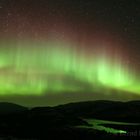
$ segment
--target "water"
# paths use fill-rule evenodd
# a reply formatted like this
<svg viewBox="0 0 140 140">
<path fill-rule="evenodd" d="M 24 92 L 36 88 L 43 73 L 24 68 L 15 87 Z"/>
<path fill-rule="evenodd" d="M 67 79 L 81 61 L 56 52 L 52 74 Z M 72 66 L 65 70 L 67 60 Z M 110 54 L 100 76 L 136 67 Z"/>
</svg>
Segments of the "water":
<svg viewBox="0 0 140 140">
<path fill-rule="evenodd" d="M 91 119 L 84 119 L 84 121 L 85 121 L 91 126 L 83 126 L 85 125 L 81 126 L 77 126 L 80 128 L 95 129 L 100 131 L 104 131 L 108 133 L 115 134 L 120 134 L 118 133 L 122 134 L 126 134 L 128 132 L 126 130 L 122 130 L 116 129 L 109 127 L 104 126 L 104 124 L 108 124 L 119 125 L 127 125 L 131 126 L 131 125 L 135 126 L 136 125 L 140 125 L 139 123 L 133 123 L 121 122 L 111 121 L 105 120 Z"/>
</svg>

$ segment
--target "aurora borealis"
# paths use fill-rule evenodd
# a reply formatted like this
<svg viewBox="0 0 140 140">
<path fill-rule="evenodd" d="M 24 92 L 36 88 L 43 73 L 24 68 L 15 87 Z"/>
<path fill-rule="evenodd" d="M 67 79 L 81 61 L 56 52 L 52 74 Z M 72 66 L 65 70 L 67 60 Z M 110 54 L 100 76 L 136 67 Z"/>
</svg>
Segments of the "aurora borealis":
<svg viewBox="0 0 140 140">
<path fill-rule="evenodd" d="M 1 70 L 1 95 L 10 94 L 24 94 L 28 95 L 29 94 L 40 95 L 44 93 L 49 94 L 48 90 L 56 92 L 61 90 L 68 91 L 82 90 L 83 86 L 73 84 L 65 81 L 68 77 L 74 80 L 75 79 L 80 82 L 83 81 L 89 84 L 92 91 L 94 92 L 95 88 L 98 90 L 103 86 L 116 89 L 132 92 L 136 94 L 140 94 L 139 82 L 135 76 L 135 73 L 132 72 L 117 60 L 119 58 L 108 58 L 109 54 L 102 54 L 102 52 L 97 52 L 100 54 L 94 54 L 94 49 L 90 56 L 84 52 L 77 51 L 74 47 L 67 43 L 56 42 L 37 43 L 37 45 L 30 43 L 26 43 L 22 44 L 17 47 L 9 48 L 12 50 L 1 50 L 1 64 L 0 62 Z M 28 48 L 28 46 L 33 46 L 33 48 Z M 8 46 L 8 42 L 4 45 Z M 39 46 L 39 49 L 36 47 Z"/>
<path fill-rule="evenodd" d="M 26 0 L 13 0 L 13 2 L 0 0 L 0 72 L 0 97 L 2 101 L 11 101 L 20 103 L 23 97 L 21 104 L 26 105 L 26 100 L 28 100 L 27 104 L 34 105 L 43 105 L 41 100 L 43 97 L 43 104 L 50 104 L 50 105 L 68 102 L 99 99 L 124 100 L 136 99 L 140 98 L 140 62 L 139 47 L 140 43 L 139 39 L 140 35 L 139 28 L 140 27 L 139 14 L 140 13 L 138 4 L 134 2 L 126 4 L 127 0 L 125 1 L 119 0 L 118 2 L 112 1 L 105 2 L 101 0 L 98 2 L 90 0 L 79 0 L 76 2 L 67 2 L 63 0 L 33 0 L 28 1 Z M 55 98 L 61 98 L 62 96 L 64 97 L 59 101 Z M 31 101 L 36 98 L 37 103 Z"/>
</svg>

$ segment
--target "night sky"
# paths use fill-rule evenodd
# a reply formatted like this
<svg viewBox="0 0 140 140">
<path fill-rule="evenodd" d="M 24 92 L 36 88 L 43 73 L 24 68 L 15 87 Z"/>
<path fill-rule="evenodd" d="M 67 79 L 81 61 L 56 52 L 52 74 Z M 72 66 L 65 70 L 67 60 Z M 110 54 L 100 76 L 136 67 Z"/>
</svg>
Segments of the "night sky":
<svg viewBox="0 0 140 140">
<path fill-rule="evenodd" d="M 71 102 L 93 100 L 120 100 L 124 101 L 129 100 L 136 100 L 140 99 L 140 17 L 140 0 L 0 0 L 0 101 L 12 102 L 27 106 L 57 105 Z"/>
</svg>

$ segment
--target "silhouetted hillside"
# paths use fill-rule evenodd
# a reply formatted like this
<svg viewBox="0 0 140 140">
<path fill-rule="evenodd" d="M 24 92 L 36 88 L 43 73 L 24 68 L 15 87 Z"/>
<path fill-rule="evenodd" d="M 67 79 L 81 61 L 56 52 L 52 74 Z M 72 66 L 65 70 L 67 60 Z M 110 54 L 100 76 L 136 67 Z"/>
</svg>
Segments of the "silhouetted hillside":
<svg viewBox="0 0 140 140">
<path fill-rule="evenodd" d="M 29 109 L 26 107 L 21 106 L 13 103 L 1 102 L 0 103 L 0 114 L 4 114 L 15 113 L 25 111 Z"/>
<path fill-rule="evenodd" d="M 140 101 L 121 102 L 117 101 L 108 101 L 101 100 L 97 101 L 92 101 L 86 102 L 72 103 L 64 105 L 62 105 L 55 107 L 56 110 L 62 112 L 66 115 L 72 115 L 76 117 L 80 116 L 85 118 L 96 118 L 101 119 L 118 120 L 122 120 L 122 122 L 125 118 L 127 120 L 125 121 L 140 122 L 139 118 L 140 116 Z"/>
<path fill-rule="evenodd" d="M 140 119 L 140 101 L 123 102 L 105 101 L 90 101 L 88 102 L 70 103 L 65 105 L 61 105 L 53 107 L 37 107 L 30 109 L 15 104 L 9 103 L 0 103 L 0 136 L 5 137 L 9 136 L 11 137 L 21 139 L 19 138 L 37 139 L 52 138 L 56 136 L 62 138 L 62 137 L 72 139 L 78 139 L 82 138 L 89 139 L 95 136 L 108 136 L 112 135 L 103 131 L 99 131 L 94 129 L 90 129 L 78 128 L 77 126 L 87 126 L 91 125 L 89 124 L 83 119 L 88 118 L 107 120 L 110 120 L 130 122 L 140 122 L 139 117 Z M 130 125 L 127 130 L 131 130 L 131 129 Z M 114 126 L 115 127 L 119 127 L 120 129 L 120 126 Z M 113 125 L 109 125 L 107 126 L 112 126 L 113 127 Z M 137 126 L 138 130 L 139 126 Z M 126 125 L 125 128 L 127 127 Z M 134 131 L 134 126 L 133 129 Z"/>
</svg>

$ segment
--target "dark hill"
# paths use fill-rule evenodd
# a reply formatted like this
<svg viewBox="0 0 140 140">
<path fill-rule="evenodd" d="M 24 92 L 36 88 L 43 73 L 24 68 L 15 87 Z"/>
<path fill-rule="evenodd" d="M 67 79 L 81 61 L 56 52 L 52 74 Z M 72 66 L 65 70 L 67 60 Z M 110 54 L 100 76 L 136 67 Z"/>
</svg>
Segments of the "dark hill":
<svg viewBox="0 0 140 140">
<path fill-rule="evenodd" d="M 57 137 L 63 138 L 62 137 L 74 139 L 79 139 L 83 138 L 87 139 L 94 136 L 101 136 L 99 135 L 107 136 L 108 134 L 104 132 L 95 130 L 78 129 L 76 126 L 81 125 L 87 125 L 88 127 L 88 123 L 83 120 L 83 118 L 89 118 L 106 120 L 110 120 L 128 122 L 140 122 L 139 117 L 140 119 L 140 101 L 121 102 L 113 101 L 106 101 L 103 100 L 99 101 L 92 101 L 73 103 L 66 104 L 53 107 L 37 107 L 30 109 L 27 108 L 22 106 L 10 103 L 0 103 L 0 136 L 10 136 L 18 138 L 44 139 Z"/>
<path fill-rule="evenodd" d="M 119 121 L 123 121 L 136 122 L 140 122 L 139 117 L 140 119 L 140 101 L 131 101 L 127 102 L 113 101 L 108 101 L 101 100 L 97 101 L 92 101 L 86 102 L 72 103 L 64 105 L 60 105 L 54 108 L 56 110 L 60 112 L 62 112 L 66 115 L 72 115 L 76 117 L 80 116 L 86 118 L 92 118 L 103 119 Z"/>
<path fill-rule="evenodd" d="M 1 102 L 0 103 L 0 114 L 7 114 L 12 113 L 16 113 L 28 110 L 28 108 L 26 107 L 21 106 L 13 103 Z"/>
</svg>

